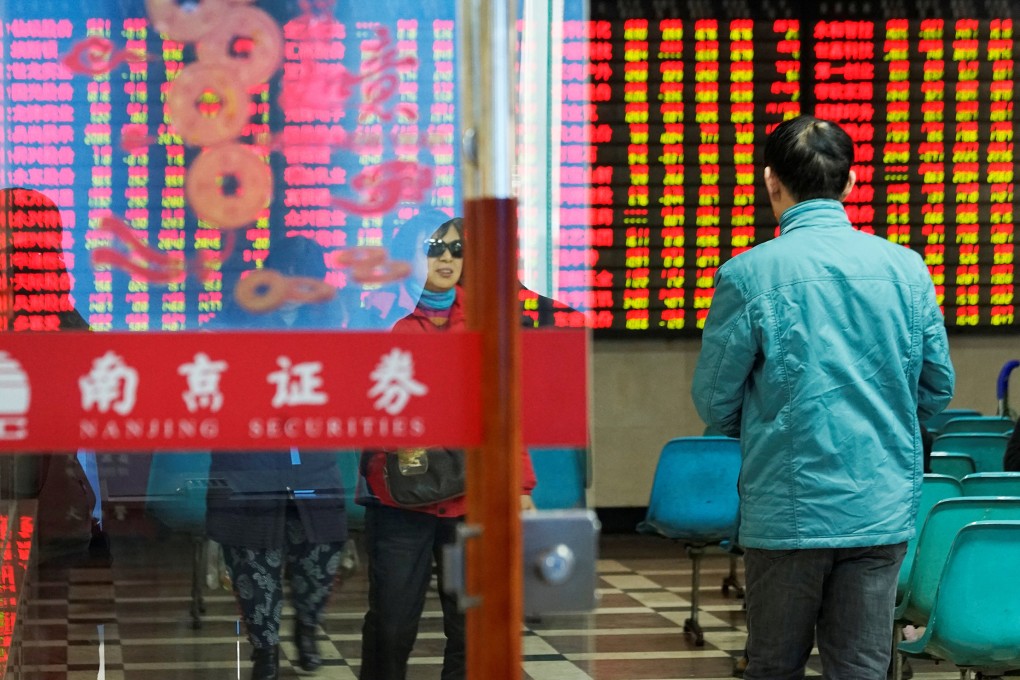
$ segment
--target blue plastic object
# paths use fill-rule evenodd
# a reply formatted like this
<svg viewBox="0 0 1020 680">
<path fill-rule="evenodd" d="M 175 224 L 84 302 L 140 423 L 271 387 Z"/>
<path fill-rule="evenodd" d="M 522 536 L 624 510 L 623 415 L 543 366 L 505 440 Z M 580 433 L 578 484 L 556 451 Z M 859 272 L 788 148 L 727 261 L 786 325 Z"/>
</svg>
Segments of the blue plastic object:
<svg viewBox="0 0 1020 680">
<path fill-rule="evenodd" d="M 897 603 L 901 599 L 906 589 L 914 559 L 915 552 L 921 530 L 932 507 L 937 503 L 948 498 L 954 498 L 963 495 L 960 481 L 952 476 L 937 474 L 925 474 L 922 485 L 920 499 L 915 521 L 916 533 L 913 539 L 908 542 L 904 559 L 901 565 L 897 587 Z"/>
<path fill-rule="evenodd" d="M 929 513 L 919 538 L 913 564 L 903 598 L 896 608 L 894 617 L 897 621 L 919 625 L 926 625 L 932 610 L 940 578 L 956 534 L 966 525 L 979 521 L 1020 520 L 1020 498 L 1007 498 L 980 496 L 962 496 L 941 501 L 935 504 Z M 1000 584 L 991 581 L 985 584 L 990 590 L 996 590 Z"/>
<path fill-rule="evenodd" d="M 997 398 L 1001 401 L 1006 400 L 1008 395 L 1008 386 L 1010 375 L 1016 368 L 1020 367 L 1020 360 L 1010 360 L 1004 364 L 1000 371 L 997 381 Z"/>
<path fill-rule="evenodd" d="M 1005 671 L 1020 668 L 1020 579 L 1016 579 L 1016 565 L 1020 563 L 1020 521 L 982 521 L 964 526 L 955 537 L 941 575 L 931 614 L 923 635 L 917 640 L 900 643 L 899 650 L 910 655 L 929 655 L 987 675 L 998 675 Z"/>
<path fill-rule="evenodd" d="M 586 492 L 588 475 L 587 453 L 586 449 L 568 448 L 538 448 L 528 450 L 538 483 L 532 493 L 532 499 L 538 509 L 570 509 L 583 508 L 587 506 Z"/>
<path fill-rule="evenodd" d="M 929 462 L 931 473 L 948 476 L 953 478 L 959 480 L 966 476 L 976 472 L 976 467 L 972 458 L 966 454 L 952 453 L 932 452 Z"/>
<path fill-rule="evenodd" d="M 656 469 L 646 518 L 637 526 L 638 532 L 658 535 L 683 542 L 692 561 L 691 616 L 684 623 L 685 634 L 691 635 L 696 646 L 704 646 L 704 633 L 698 621 L 701 558 L 706 547 L 726 542 L 728 550 L 735 553 L 739 503 L 737 484 L 741 463 L 740 440 L 719 436 L 672 438 L 662 449 Z M 729 575 L 723 578 L 722 591 L 726 595 L 733 586 L 738 596 L 744 593 L 736 578 L 736 557 L 731 555 Z"/>
<path fill-rule="evenodd" d="M 971 496 L 999 496 L 1020 497 L 1020 472 L 1000 472 L 998 473 L 976 473 L 968 475 L 961 479 L 962 495 Z"/>
<path fill-rule="evenodd" d="M 656 534 L 693 543 L 711 544 L 734 538 L 736 532 L 739 502 L 737 484 L 741 460 L 739 440 L 726 437 L 688 437 L 672 439 L 662 449 L 656 470 L 646 518 L 638 526 L 638 532 Z"/>
<path fill-rule="evenodd" d="M 1001 368 L 997 383 L 997 413 L 1002 416 L 1017 418 L 1017 413 L 1010 407 L 1009 400 L 1008 389 L 1010 374 L 1018 367 L 1020 367 L 1020 360 L 1010 360 Z"/>
<path fill-rule="evenodd" d="M 981 416 L 981 412 L 973 409 L 957 408 L 947 409 L 924 421 L 924 425 L 927 430 L 933 434 L 938 434 L 945 423 L 954 418 L 965 416 Z"/>
<path fill-rule="evenodd" d="M 152 456 L 146 495 L 147 512 L 161 521 L 173 531 L 204 535 L 205 529 L 207 487 L 211 457 L 208 451 L 185 452 L 175 451 L 155 451 Z"/>
<path fill-rule="evenodd" d="M 943 425 L 938 434 L 942 436 L 959 433 L 986 433 L 1001 434 L 1011 432 L 1015 426 L 1015 420 L 1002 416 L 958 416 L 949 420 Z"/>
<path fill-rule="evenodd" d="M 190 535 L 192 546 L 192 574 L 190 612 L 193 628 L 198 629 L 202 624 L 202 614 L 205 610 L 203 589 L 205 584 L 207 551 L 205 534 L 206 528 L 206 500 L 209 484 L 215 481 L 209 479 L 211 457 L 208 451 L 185 452 L 175 451 L 155 451 L 152 456 L 146 494 L 146 511 L 172 530 Z"/>
<path fill-rule="evenodd" d="M 1003 460 L 1009 438 L 1009 434 L 991 433 L 959 433 L 940 435 L 934 439 L 932 452 L 955 453 L 966 454 L 972 458 L 975 464 L 975 472 L 999 472 L 1004 471 Z"/>
</svg>

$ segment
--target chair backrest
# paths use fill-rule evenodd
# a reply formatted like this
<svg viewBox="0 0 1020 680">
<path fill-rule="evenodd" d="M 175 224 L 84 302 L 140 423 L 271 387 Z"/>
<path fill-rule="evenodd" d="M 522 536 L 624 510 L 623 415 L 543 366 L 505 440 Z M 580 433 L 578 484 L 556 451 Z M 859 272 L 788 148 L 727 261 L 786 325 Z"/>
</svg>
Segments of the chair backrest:
<svg viewBox="0 0 1020 680">
<path fill-rule="evenodd" d="M 958 433 L 941 435 L 935 438 L 932 452 L 962 453 L 970 456 L 974 461 L 976 468 L 975 472 L 1003 472 L 1003 460 L 1009 435 L 1002 433 Z"/>
<path fill-rule="evenodd" d="M 676 438 L 666 443 L 661 452 L 655 473 L 646 519 L 637 526 L 639 531 L 694 542 L 713 543 L 733 538 L 736 531 L 739 502 L 737 484 L 741 462 L 739 439 L 709 436 Z"/>
<path fill-rule="evenodd" d="M 1020 498 L 976 496 L 963 496 L 956 498 L 950 498 L 936 503 L 929 512 L 919 537 L 912 567 L 902 601 L 897 605 L 895 615 L 898 620 L 918 625 L 925 625 L 931 613 L 940 578 L 955 536 L 963 526 L 977 521 L 1020 520 Z"/>
<path fill-rule="evenodd" d="M 950 477 L 959 480 L 968 475 L 976 472 L 976 466 L 973 459 L 969 455 L 957 453 L 951 453 L 933 452 L 929 458 L 929 462 L 931 473 Z"/>
<path fill-rule="evenodd" d="M 937 434 L 942 435 L 960 433 L 1008 433 L 1014 429 L 1015 423 L 1012 419 L 1004 416 L 959 416 L 951 419 L 942 426 Z"/>
<path fill-rule="evenodd" d="M 956 536 L 942 572 L 931 616 L 924 634 L 926 651 L 961 667 L 977 667 L 987 671 L 1006 670 L 1020 667 L 1020 582 L 1016 575 L 1016 565 L 1020 563 L 1020 521 L 981 521 L 964 526 Z"/>
<path fill-rule="evenodd" d="M 923 479 L 919 503 L 915 520 L 916 534 L 908 543 L 904 559 L 901 565 L 897 586 L 897 602 L 901 599 L 905 591 L 913 562 L 917 543 L 924 523 L 932 507 L 937 503 L 948 498 L 954 498 L 962 495 L 961 484 L 959 480 L 951 476 L 939 474 L 925 474 Z"/>
<path fill-rule="evenodd" d="M 538 509 L 564 509 L 585 508 L 587 504 L 586 494 L 587 478 L 587 450 L 583 448 L 537 448 L 528 450 L 537 480 L 537 484 L 532 493 L 532 499 Z"/>
<path fill-rule="evenodd" d="M 973 409 L 959 408 L 947 409 L 927 420 L 923 423 L 926 429 L 934 434 L 938 434 L 945 423 L 954 418 L 964 416 L 976 416 L 983 415 L 978 411 Z"/>
<path fill-rule="evenodd" d="M 185 532 L 201 533 L 205 532 L 206 512 L 206 484 L 209 480 L 210 453 L 206 451 L 185 452 L 177 451 L 157 451 L 152 454 L 152 459 L 146 494 L 146 510 L 173 530 Z"/>
<path fill-rule="evenodd" d="M 960 480 L 964 496 L 1013 496 L 1020 497 L 1020 472 L 988 472 L 970 474 Z"/>
</svg>

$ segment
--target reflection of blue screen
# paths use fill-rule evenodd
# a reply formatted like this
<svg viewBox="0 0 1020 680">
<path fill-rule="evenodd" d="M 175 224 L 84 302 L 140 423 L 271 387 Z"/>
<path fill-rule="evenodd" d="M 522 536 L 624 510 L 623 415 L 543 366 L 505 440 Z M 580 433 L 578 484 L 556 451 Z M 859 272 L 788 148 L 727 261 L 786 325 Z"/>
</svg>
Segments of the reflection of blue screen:
<svg viewBox="0 0 1020 680">
<path fill-rule="evenodd" d="M 328 17 L 315 8 L 334 3 L 259 2 L 233 8 L 211 25 L 228 28 L 242 14 L 255 12 L 278 28 L 283 41 L 281 57 L 264 81 L 246 85 L 240 101 L 231 100 L 229 87 L 190 91 L 183 114 L 174 116 L 174 81 L 208 62 L 243 81 L 247 67 L 273 51 L 273 43 L 257 39 L 259 23 L 239 23 L 233 36 L 207 34 L 195 40 L 162 40 L 141 0 L 84 3 L 62 0 L 38 3 L 4 3 L 5 29 L 0 39 L 7 91 L 2 113 L 5 132 L 3 184 L 35 188 L 52 197 L 62 211 L 67 266 L 73 272 L 75 305 L 96 330 L 179 330 L 219 324 L 242 272 L 254 269 L 285 236 L 305 237 L 320 245 L 326 272 L 313 265 L 288 275 L 320 277 L 342 292 L 334 303 L 358 306 L 377 286 L 357 282 L 332 259 L 335 252 L 358 246 L 390 246 L 394 227 L 426 207 L 452 214 L 460 205 L 459 173 L 453 149 L 456 125 L 454 3 L 338 3 Z M 234 169 L 218 156 L 226 175 L 206 172 L 204 181 L 191 182 L 198 174 L 196 162 L 227 143 L 247 149 Z M 195 132 L 209 116 L 230 126 L 239 114 L 244 126 L 227 139 L 210 142 Z M 247 218 L 244 198 L 262 189 L 249 170 L 262 166 L 272 182 L 271 197 Z M 383 325 L 370 316 L 338 314 L 314 325 L 344 323 L 357 328 Z M 132 263 L 92 270 L 94 253 L 112 248 Z M 111 235 L 100 223 L 105 216 L 115 216 L 128 227 L 128 234 Z M 386 178 L 395 176 L 399 195 L 387 195 Z M 74 73 L 63 63 L 68 58 L 78 71 L 105 70 L 109 73 Z M 312 6 L 312 16 L 299 14 L 300 6 Z M 167 275 L 184 267 L 186 276 Z"/>
</svg>

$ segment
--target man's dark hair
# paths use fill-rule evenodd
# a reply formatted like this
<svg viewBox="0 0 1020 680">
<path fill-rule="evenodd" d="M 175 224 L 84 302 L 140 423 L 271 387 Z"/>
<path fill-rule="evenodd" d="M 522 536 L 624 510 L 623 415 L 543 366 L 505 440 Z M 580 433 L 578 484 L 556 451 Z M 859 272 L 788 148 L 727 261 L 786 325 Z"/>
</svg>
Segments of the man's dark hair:
<svg viewBox="0 0 1020 680">
<path fill-rule="evenodd" d="M 767 138 L 764 151 L 764 162 L 778 178 L 797 202 L 817 198 L 840 199 L 849 179 L 849 172 L 854 159 L 854 147 L 850 136 L 835 123 L 806 115 L 785 121 L 776 127 Z"/>
</svg>

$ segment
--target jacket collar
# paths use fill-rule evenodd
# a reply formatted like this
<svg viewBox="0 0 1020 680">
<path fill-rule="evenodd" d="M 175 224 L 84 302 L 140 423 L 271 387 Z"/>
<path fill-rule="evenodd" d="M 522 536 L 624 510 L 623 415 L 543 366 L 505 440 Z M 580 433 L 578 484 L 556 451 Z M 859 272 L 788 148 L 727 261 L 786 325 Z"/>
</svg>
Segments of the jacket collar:
<svg viewBox="0 0 1020 680">
<path fill-rule="evenodd" d="M 833 199 L 810 199 L 798 203 L 784 211 L 780 217 L 779 223 L 781 235 L 795 229 L 809 226 L 818 227 L 851 227 L 850 221 L 841 202 Z"/>
</svg>

